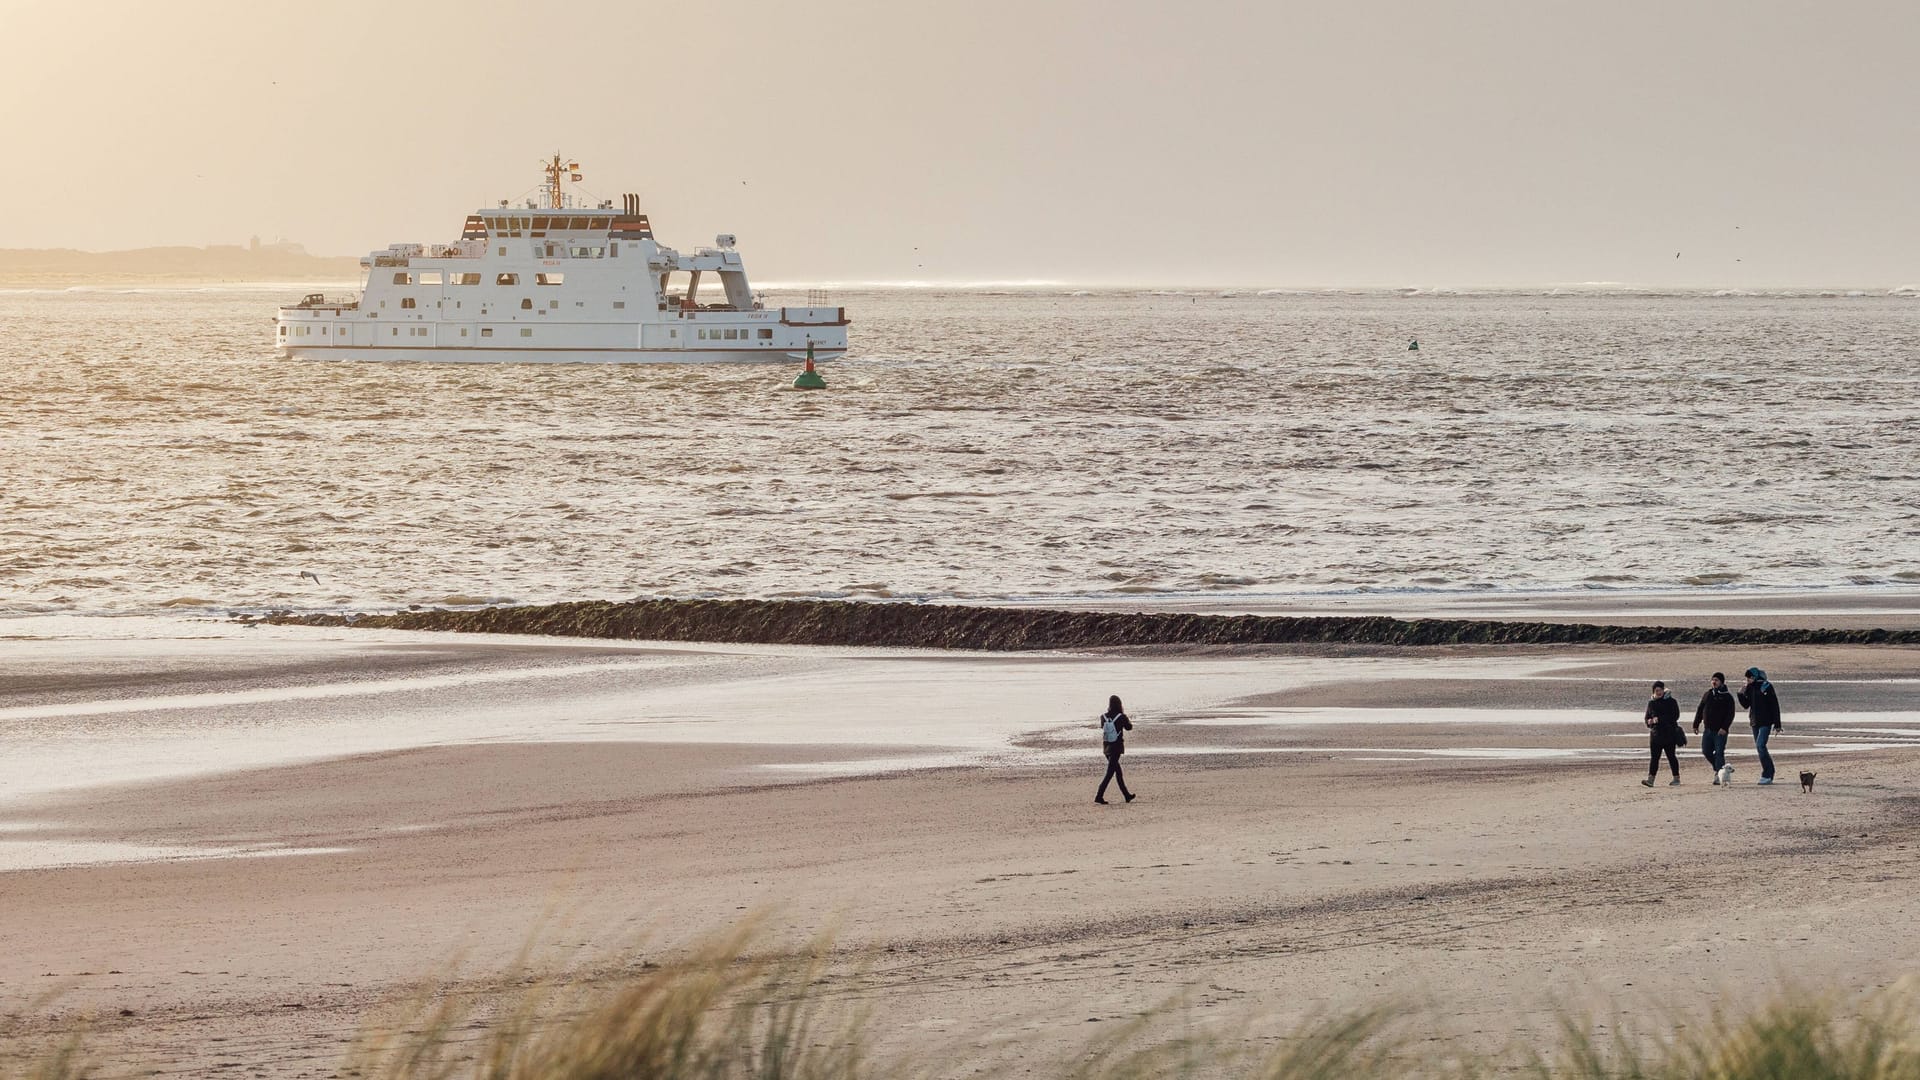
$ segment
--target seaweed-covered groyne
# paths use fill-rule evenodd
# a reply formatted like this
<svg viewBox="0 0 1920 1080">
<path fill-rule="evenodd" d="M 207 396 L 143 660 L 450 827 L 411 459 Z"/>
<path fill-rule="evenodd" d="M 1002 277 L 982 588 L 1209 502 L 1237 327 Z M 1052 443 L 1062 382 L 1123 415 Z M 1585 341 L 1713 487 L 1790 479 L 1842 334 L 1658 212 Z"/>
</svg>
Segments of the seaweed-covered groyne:
<svg viewBox="0 0 1920 1080">
<path fill-rule="evenodd" d="M 1227 616 L 1183 613 L 1107 612 L 836 601 L 694 600 L 639 600 L 626 602 L 595 601 L 466 610 L 421 610 L 382 615 L 273 615 L 263 620 L 271 623 L 690 642 L 899 647 L 1001 651 L 1129 646 L 1307 644 L 1418 646 L 1465 644 L 1754 645 L 1920 644 L 1920 629 L 1763 629 L 1604 625 L 1556 622 L 1358 617 Z"/>
</svg>

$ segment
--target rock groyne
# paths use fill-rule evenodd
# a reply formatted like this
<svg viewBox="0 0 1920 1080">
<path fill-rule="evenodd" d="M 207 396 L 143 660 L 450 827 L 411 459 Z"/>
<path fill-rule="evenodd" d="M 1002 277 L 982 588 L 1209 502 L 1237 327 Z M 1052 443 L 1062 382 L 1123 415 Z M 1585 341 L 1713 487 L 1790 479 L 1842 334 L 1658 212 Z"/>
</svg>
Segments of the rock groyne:
<svg viewBox="0 0 1920 1080">
<path fill-rule="evenodd" d="M 1920 645 L 1920 630 L 1682 627 L 1459 619 L 1400 619 L 1385 617 L 1219 615 L 1154 612 L 1113 612 L 846 601 L 658 600 L 594 601 L 465 610 L 420 610 L 381 615 L 271 615 L 262 620 L 269 623 L 685 642 L 896 647 L 997 651 L 1148 646 L 1202 646 L 1292 644 L 1410 646 L 1536 644 L 1675 645 Z"/>
</svg>

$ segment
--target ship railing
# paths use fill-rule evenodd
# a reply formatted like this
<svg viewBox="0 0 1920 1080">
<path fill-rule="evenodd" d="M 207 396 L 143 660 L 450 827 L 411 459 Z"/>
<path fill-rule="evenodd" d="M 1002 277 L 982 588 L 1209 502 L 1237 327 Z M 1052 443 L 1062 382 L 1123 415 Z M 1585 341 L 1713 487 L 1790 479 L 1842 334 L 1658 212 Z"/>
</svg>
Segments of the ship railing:
<svg viewBox="0 0 1920 1080">
<path fill-rule="evenodd" d="M 282 310 L 332 310 L 336 311 L 357 310 L 360 305 L 359 297 L 352 297 L 330 300 L 323 293 L 307 294 L 298 304 L 283 306 Z"/>
<path fill-rule="evenodd" d="M 441 259 L 477 259 L 484 256 L 486 245 L 484 241 L 443 245 L 423 245 L 420 251 L 410 254 L 383 253 L 372 256 L 372 265 L 376 267 L 404 267 L 409 265 L 411 260 L 418 258 Z"/>
</svg>

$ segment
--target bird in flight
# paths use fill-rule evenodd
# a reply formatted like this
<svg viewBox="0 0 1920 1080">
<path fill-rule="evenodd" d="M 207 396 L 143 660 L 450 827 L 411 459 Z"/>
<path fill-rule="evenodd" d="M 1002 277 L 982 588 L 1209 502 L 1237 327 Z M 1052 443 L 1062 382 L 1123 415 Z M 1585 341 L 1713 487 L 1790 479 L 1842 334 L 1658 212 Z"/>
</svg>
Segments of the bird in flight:
<svg viewBox="0 0 1920 1080">
<path fill-rule="evenodd" d="M 320 580 L 314 572 L 304 570 L 299 572 L 299 579 L 311 579 L 317 587 L 320 585 Z"/>
</svg>

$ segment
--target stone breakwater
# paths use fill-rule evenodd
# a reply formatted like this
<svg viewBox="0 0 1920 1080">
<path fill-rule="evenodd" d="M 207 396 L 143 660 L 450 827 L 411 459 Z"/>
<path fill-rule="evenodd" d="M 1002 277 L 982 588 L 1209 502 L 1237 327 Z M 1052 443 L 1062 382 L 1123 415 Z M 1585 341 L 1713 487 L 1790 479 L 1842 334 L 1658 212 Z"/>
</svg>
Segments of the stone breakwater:
<svg viewBox="0 0 1920 1080">
<path fill-rule="evenodd" d="M 1127 613 L 840 601 L 660 600 L 596 601 L 464 610 L 433 609 L 380 615 L 276 614 L 257 621 L 279 624 L 541 635 L 630 640 L 1006 651 L 1141 646 L 1194 646 L 1300 644 L 1409 646 L 1503 644 L 1708 645 L 1920 645 L 1920 629 L 1766 629 L 1604 625 L 1558 622 L 1360 617 L 1227 616 L 1184 613 Z"/>
</svg>

